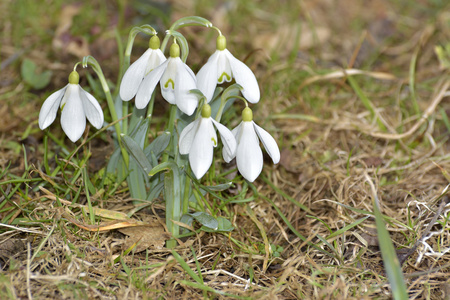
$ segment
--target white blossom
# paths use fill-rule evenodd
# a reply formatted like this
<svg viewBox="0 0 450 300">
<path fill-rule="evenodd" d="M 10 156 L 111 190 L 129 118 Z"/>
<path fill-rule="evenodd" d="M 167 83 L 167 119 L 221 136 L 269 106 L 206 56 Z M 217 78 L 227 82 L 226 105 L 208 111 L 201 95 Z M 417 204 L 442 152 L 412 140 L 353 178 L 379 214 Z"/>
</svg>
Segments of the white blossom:
<svg viewBox="0 0 450 300">
<path fill-rule="evenodd" d="M 213 157 L 213 148 L 217 146 L 217 136 L 215 128 L 219 131 L 223 145 L 223 152 L 227 157 L 234 156 L 236 151 L 236 142 L 235 138 L 229 129 L 224 126 L 210 117 L 210 107 L 206 103 L 202 110 L 202 116 L 197 119 L 184 128 L 180 135 L 179 142 L 179 150 L 180 154 L 188 154 L 191 168 L 198 180 L 208 171 L 212 163 Z M 209 115 L 205 113 L 203 113 L 209 109 Z"/>
<path fill-rule="evenodd" d="M 131 100 L 136 94 L 144 79 L 151 71 L 157 67 L 162 63 L 166 61 L 166 58 L 163 53 L 159 48 L 159 39 L 157 36 L 153 36 L 150 40 L 149 44 L 149 49 L 145 51 L 143 55 L 130 66 L 125 73 L 122 79 L 120 87 L 120 96 L 122 100 L 127 101 Z"/>
<path fill-rule="evenodd" d="M 241 85 L 243 87 L 242 94 L 250 103 L 257 103 L 260 99 L 260 90 L 255 76 L 249 67 L 234 57 L 226 48 L 226 41 L 224 36 L 219 36 L 217 40 L 217 49 L 214 54 L 210 57 L 205 65 L 201 68 L 197 74 L 197 85 L 199 90 L 204 94 L 207 99 L 207 102 L 211 101 L 216 87 L 218 83 L 229 82 L 234 78 L 237 84 Z"/>
<path fill-rule="evenodd" d="M 243 120 L 237 127 L 232 130 L 232 132 L 236 139 L 237 144 L 236 155 L 229 155 L 225 150 L 223 154 L 225 161 L 229 162 L 236 156 L 236 163 L 239 171 L 246 180 L 253 182 L 258 177 L 262 170 L 263 166 L 263 156 L 259 141 L 261 141 L 270 157 L 272 158 L 274 164 L 278 163 L 280 159 L 280 152 L 277 144 L 273 137 L 269 133 L 259 126 L 252 120 L 252 117 L 245 117 L 245 110 L 252 111 L 248 108 L 245 108 L 243 115 Z"/>
<path fill-rule="evenodd" d="M 63 88 L 50 95 L 45 101 L 39 113 L 39 126 L 41 130 L 45 129 L 55 120 L 58 109 L 60 107 L 62 111 L 61 116 L 61 125 L 63 130 L 72 142 L 76 142 L 82 135 L 85 130 L 86 124 L 86 117 L 95 128 L 99 129 L 103 126 L 104 118 L 102 110 L 96 99 L 89 93 L 82 89 L 78 82 L 78 74 L 75 70 L 69 77 L 69 83 Z"/>
<path fill-rule="evenodd" d="M 158 82 L 160 82 L 161 89 L 163 98 L 171 104 L 176 104 L 181 111 L 188 115 L 192 115 L 196 108 L 198 103 L 197 97 L 189 91 L 197 88 L 195 75 L 192 71 L 179 57 L 179 46 L 176 44 L 172 44 L 171 49 L 171 55 L 166 61 L 156 68 L 151 71 L 144 79 L 139 87 L 136 97 L 136 107 L 141 109 L 146 107 Z M 178 49 L 178 51 L 172 49 Z"/>
</svg>

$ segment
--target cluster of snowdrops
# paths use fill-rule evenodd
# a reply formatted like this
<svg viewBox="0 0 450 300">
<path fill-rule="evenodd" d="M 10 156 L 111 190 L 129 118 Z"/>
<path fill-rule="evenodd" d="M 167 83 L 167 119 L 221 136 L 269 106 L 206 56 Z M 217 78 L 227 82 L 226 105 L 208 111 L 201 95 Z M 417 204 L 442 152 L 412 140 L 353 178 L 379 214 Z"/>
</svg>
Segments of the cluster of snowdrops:
<svg viewBox="0 0 450 300">
<path fill-rule="evenodd" d="M 175 22 L 166 33 L 162 43 L 153 27 L 146 25 L 133 28 L 130 33 L 122 65 L 120 87 L 113 96 L 99 64 L 92 56 L 85 57 L 82 62 L 76 63 L 66 86 L 50 95 L 44 102 L 39 115 L 39 127 L 43 130 L 53 123 L 59 109 L 62 129 L 73 143 L 83 136 L 86 126 L 86 119 L 97 129 L 107 126 L 115 129 L 116 153 L 120 160 L 115 160 L 116 164 L 122 163 L 126 176 L 130 177 L 137 167 L 142 170 L 141 182 L 149 190 L 155 190 L 160 182 L 151 183 L 147 177 L 150 171 L 155 169 L 154 165 L 160 163 L 162 169 L 173 170 L 188 160 L 190 168 L 197 179 L 202 178 L 210 168 L 214 159 L 213 150 L 218 144 L 216 129 L 219 133 L 223 146 L 222 152 L 224 161 L 228 163 L 235 157 L 238 170 L 247 181 L 252 182 L 261 174 L 263 166 L 263 156 L 260 145 L 260 141 L 275 164 L 279 162 L 280 152 L 276 142 L 272 136 L 254 122 L 252 110 L 248 107 L 248 103 L 257 104 L 260 99 L 260 90 L 255 76 L 249 67 L 233 56 L 227 48 L 225 36 L 207 20 L 199 17 L 186 17 Z M 215 51 L 196 75 L 185 62 L 189 51 L 186 39 L 177 30 L 186 26 L 203 26 L 215 30 L 218 34 Z M 155 150 L 156 146 L 147 151 L 148 133 L 155 97 L 155 89 L 159 82 L 162 98 L 172 105 L 166 128 L 166 143 L 159 143 L 164 151 Z M 95 97 L 79 85 L 79 75 L 76 70 L 79 63 L 84 67 L 91 66 L 96 73 L 103 89 L 112 120 L 110 124 L 105 123 L 102 109 Z M 242 101 L 246 104 L 242 112 L 242 122 L 232 131 L 220 123 L 223 112 L 237 101 Z M 149 48 L 130 66 L 130 56 L 134 41 L 138 33 L 150 35 Z M 190 198 L 185 194 L 189 189 L 189 184 L 176 196 L 176 191 L 180 184 L 175 177 L 174 182 L 164 181 L 166 204 L 171 194 L 174 199 L 185 193 L 184 199 Z M 134 97 L 135 105 L 130 122 L 127 122 L 128 104 Z M 188 213 L 187 205 L 176 204 L 172 210 L 179 211 L 178 206 L 182 206 L 183 213 Z M 235 80 L 236 81 L 225 90 L 217 85 Z M 180 220 L 180 214 L 172 212 L 168 217 L 174 220 Z M 167 58 L 164 53 L 170 38 L 172 42 Z M 134 187 L 136 180 L 129 180 L 130 189 L 133 195 Z M 184 169 L 185 173 L 191 173 L 189 169 Z M 177 234 L 177 229 L 171 233 Z"/>
</svg>

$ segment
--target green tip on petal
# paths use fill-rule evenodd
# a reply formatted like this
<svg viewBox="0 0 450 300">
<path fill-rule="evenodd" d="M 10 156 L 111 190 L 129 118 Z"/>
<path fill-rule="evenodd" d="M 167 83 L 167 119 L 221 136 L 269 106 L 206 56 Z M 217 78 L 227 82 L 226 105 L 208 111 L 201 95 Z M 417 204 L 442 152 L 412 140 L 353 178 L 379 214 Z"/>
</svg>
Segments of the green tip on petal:
<svg viewBox="0 0 450 300">
<path fill-rule="evenodd" d="M 149 48 L 150 48 L 154 50 L 158 49 L 160 46 L 160 40 L 158 36 L 156 35 L 154 35 L 149 41 Z"/>
<path fill-rule="evenodd" d="M 173 43 L 170 48 L 170 57 L 175 58 L 180 56 L 180 48 L 178 44 Z"/>
<path fill-rule="evenodd" d="M 69 76 L 69 79 L 68 80 L 70 84 L 79 84 L 79 76 L 78 72 L 74 71 L 72 71 Z"/>
<path fill-rule="evenodd" d="M 222 51 L 226 49 L 226 40 L 225 36 L 221 35 L 220 34 L 217 38 L 216 42 L 216 46 L 217 50 L 218 50 Z"/>
<path fill-rule="evenodd" d="M 247 107 L 243 110 L 242 115 L 242 117 L 243 121 L 248 122 L 253 120 L 253 114 L 252 110 L 248 107 Z"/>
<path fill-rule="evenodd" d="M 203 118 L 207 118 L 211 117 L 211 108 L 209 104 L 204 104 L 206 105 L 203 105 L 201 114 Z"/>
</svg>

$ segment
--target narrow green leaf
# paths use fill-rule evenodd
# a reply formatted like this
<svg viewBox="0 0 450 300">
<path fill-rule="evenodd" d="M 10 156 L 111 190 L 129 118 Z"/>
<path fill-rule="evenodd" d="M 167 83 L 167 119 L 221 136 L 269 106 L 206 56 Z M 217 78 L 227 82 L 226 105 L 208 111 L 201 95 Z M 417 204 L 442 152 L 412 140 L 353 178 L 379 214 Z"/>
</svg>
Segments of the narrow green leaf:
<svg viewBox="0 0 450 300">
<path fill-rule="evenodd" d="M 164 132 L 160 135 L 154 140 L 144 149 L 144 153 L 148 159 L 151 159 L 152 152 L 157 159 L 167 147 L 169 145 L 170 139 L 170 132 L 166 131 L 167 132 Z"/>
<path fill-rule="evenodd" d="M 324 239 L 328 240 L 336 236 L 338 236 L 344 233 L 354 227 L 358 225 L 364 221 L 371 216 L 366 216 L 362 218 L 361 218 L 354 222 L 332 233 Z"/>
<path fill-rule="evenodd" d="M 402 271 L 395 249 L 388 231 L 386 229 L 383 216 L 380 211 L 379 206 L 379 201 L 375 187 L 367 173 L 366 175 L 366 179 L 371 188 L 373 196 L 373 203 L 378 239 L 383 261 L 384 267 L 386 271 L 392 292 L 393 298 L 397 300 L 407 300 L 408 298 L 407 290 Z"/>
<path fill-rule="evenodd" d="M 130 137 L 126 135 L 122 135 L 122 140 L 125 147 L 128 153 L 130 153 L 132 156 L 136 161 L 138 166 L 140 167 L 144 174 L 148 174 L 152 169 L 151 163 L 150 162 L 147 158 L 142 150 L 136 142 Z"/>
<path fill-rule="evenodd" d="M 386 128 L 382 122 L 378 117 L 376 114 L 374 106 L 367 96 L 364 93 L 356 81 L 352 76 L 348 76 L 347 79 L 350 85 L 353 89 L 363 104 L 370 113 L 372 118 L 376 118 L 377 123 L 379 128 L 385 132 Z"/>
<path fill-rule="evenodd" d="M 190 214 L 194 219 L 204 226 L 208 228 L 213 230 L 217 230 L 218 228 L 218 221 L 214 217 L 209 214 L 205 212 L 196 212 Z"/>
<path fill-rule="evenodd" d="M 173 255 L 175 259 L 185 271 L 188 275 L 198 283 L 202 284 L 203 281 L 202 280 L 189 266 L 183 259 L 176 251 L 172 251 L 172 255 Z"/>
<path fill-rule="evenodd" d="M 233 184 L 232 182 L 228 182 L 228 183 L 216 185 L 217 186 L 208 186 L 200 185 L 201 188 L 207 191 L 223 191 L 228 189 L 233 186 Z"/>
</svg>

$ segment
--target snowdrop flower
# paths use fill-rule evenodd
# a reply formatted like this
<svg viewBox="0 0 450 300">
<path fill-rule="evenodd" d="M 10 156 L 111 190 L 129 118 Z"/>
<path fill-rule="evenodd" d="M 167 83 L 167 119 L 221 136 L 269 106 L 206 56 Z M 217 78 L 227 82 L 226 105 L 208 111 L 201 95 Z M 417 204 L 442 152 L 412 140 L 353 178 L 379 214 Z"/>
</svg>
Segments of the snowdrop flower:
<svg viewBox="0 0 450 300">
<path fill-rule="evenodd" d="M 120 87 L 120 96 L 122 100 L 127 101 L 131 100 L 136 94 L 145 77 L 149 74 L 150 71 L 157 67 L 162 63 L 166 61 L 166 59 L 163 53 L 159 48 L 160 46 L 160 42 L 159 38 L 155 35 L 150 39 L 149 44 L 149 49 L 137 60 L 128 68 L 123 77 Z"/>
<path fill-rule="evenodd" d="M 249 67 L 234 57 L 226 48 L 226 39 L 222 34 L 217 38 L 216 45 L 217 51 L 212 55 L 204 66 L 200 70 L 197 74 L 197 81 L 198 89 L 206 96 L 208 103 L 211 102 L 217 83 L 230 82 L 234 76 L 236 83 L 243 87 L 242 94 L 250 103 L 257 103 L 260 99 L 260 90 L 255 76 Z"/>
<path fill-rule="evenodd" d="M 236 140 L 230 130 L 223 125 L 211 118 L 211 107 L 207 104 L 205 104 L 202 109 L 201 116 L 184 128 L 179 139 L 179 148 L 180 154 L 189 154 L 189 160 L 191 168 L 197 178 L 200 179 L 208 170 L 212 164 L 213 156 L 213 148 L 217 146 L 217 136 L 214 127 L 218 130 L 224 145 L 223 148 L 224 157 L 235 156 L 236 148 Z"/>
<path fill-rule="evenodd" d="M 258 177 L 262 170 L 263 166 L 263 157 L 259 142 L 260 140 L 264 146 L 264 147 L 272 159 L 274 164 L 278 163 L 280 159 L 280 152 L 276 142 L 270 134 L 253 121 L 253 114 L 250 108 L 246 107 L 242 114 L 243 120 L 232 132 L 235 137 L 237 142 L 236 161 L 238 169 L 242 176 L 250 182 L 252 182 Z M 235 157 L 232 155 L 228 155 L 228 152 L 224 151 L 223 154 L 225 161 L 229 162 Z"/>
<path fill-rule="evenodd" d="M 139 87 L 136 97 L 136 107 L 140 109 L 144 108 L 148 103 L 158 81 L 160 82 L 161 89 L 163 98 L 171 104 L 176 104 L 181 111 L 188 115 L 192 115 L 196 108 L 198 103 L 197 95 L 188 92 L 193 89 L 197 89 L 195 75 L 192 71 L 180 58 L 180 49 L 179 45 L 175 43 L 171 45 L 170 52 L 170 57 L 163 63 L 148 74 L 144 79 Z"/>
<path fill-rule="evenodd" d="M 86 117 L 95 128 L 100 129 L 104 123 L 104 118 L 102 110 L 96 99 L 89 93 L 82 89 L 79 83 L 79 75 L 75 70 L 69 74 L 69 83 L 63 88 L 50 95 L 45 101 L 39 113 L 39 126 L 41 130 L 46 129 L 55 119 L 59 106 L 62 110 L 61 117 L 61 124 L 63 130 L 72 142 L 76 142 L 82 135 L 85 130 L 86 124 Z"/>
</svg>

